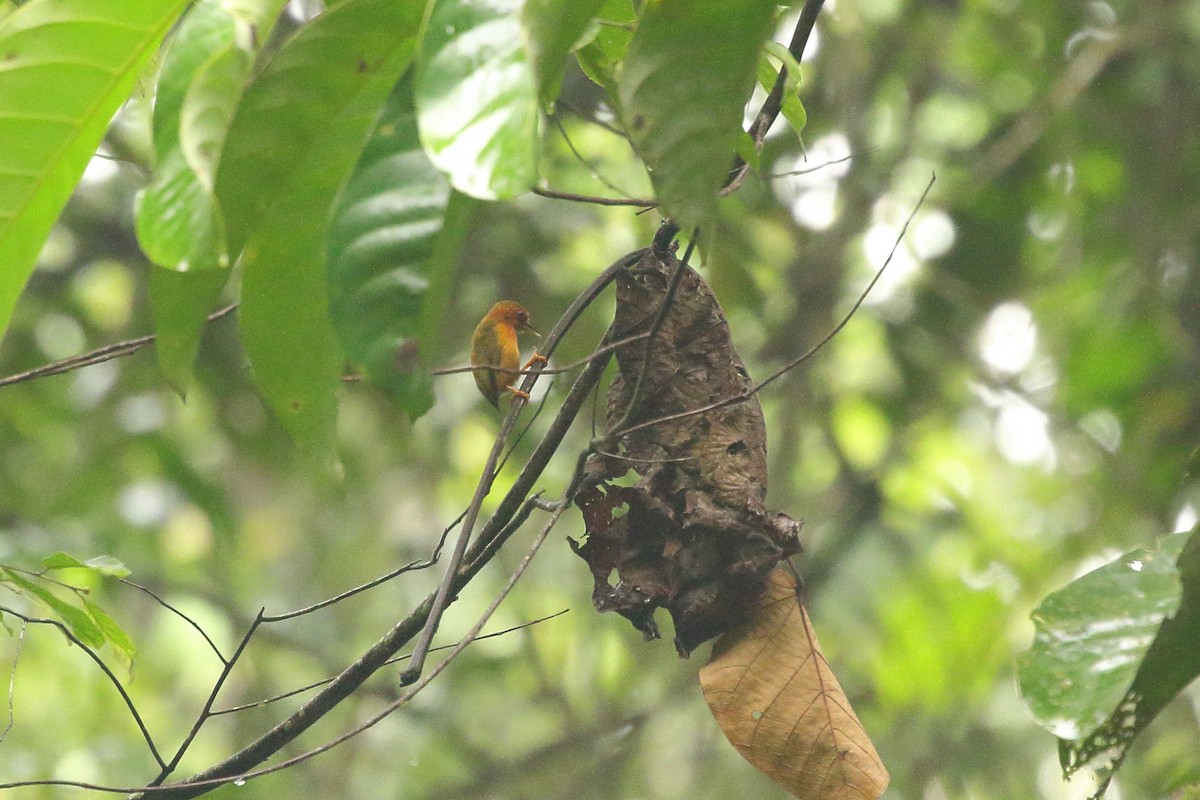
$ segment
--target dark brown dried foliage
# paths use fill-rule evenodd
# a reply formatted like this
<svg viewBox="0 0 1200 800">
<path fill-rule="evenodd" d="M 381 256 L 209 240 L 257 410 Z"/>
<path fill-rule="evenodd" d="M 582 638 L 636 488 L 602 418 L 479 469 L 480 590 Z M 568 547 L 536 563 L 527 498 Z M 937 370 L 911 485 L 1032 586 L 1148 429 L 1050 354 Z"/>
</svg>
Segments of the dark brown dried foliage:
<svg viewBox="0 0 1200 800">
<path fill-rule="evenodd" d="M 765 590 L 768 576 L 780 560 L 799 551 L 798 524 L 783 513 L 766 511 L 766 432 L 760 404 L 753 395 L 740 402 L 619 436 L 587 461 L 585 483 L 576 500 L 584 515 L 588 538 L 574 550 L 589 563 L 595 582 L 593 601 L 598 610 L 620 612 L 650 639 L 659 636 L 653 612 L 665 606 L 674 622 L 677 650 L 685 656 L 703 642 L 746 620 Z M 636 398 L 627 426 L 698 408 L 749 392 L 753 385 L 732 344 L 728 324 L 710 288 L 699 274 L 670 255 L 651 252 L 617 278 L 616 338 L 631 336 L 651 330 L 676 269 L 684 270 L 657 335 L 616 350 L 618 373 L 608 391 L 607 413 L 610 427 L 624 419 Z"/>
</svg>

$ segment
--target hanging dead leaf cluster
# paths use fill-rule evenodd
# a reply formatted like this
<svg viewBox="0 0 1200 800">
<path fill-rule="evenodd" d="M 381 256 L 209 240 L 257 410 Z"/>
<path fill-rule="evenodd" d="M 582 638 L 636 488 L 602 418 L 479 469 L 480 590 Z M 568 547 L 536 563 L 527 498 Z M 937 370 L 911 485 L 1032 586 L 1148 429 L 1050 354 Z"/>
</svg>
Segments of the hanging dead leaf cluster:
<svg viewBox="0 0 1200 800">
<path fill-rule="evenodd" d="M 617 340 L 650 333 L 616 350 L 618 369 L 608 392 L 606 444 L 587 458 L 583 483 L 575 501 L 584 515 L 586 540 L 571 545 L 589 566 L 594 580 L 593 602 L 598 610 L 619 612 L 649 639 L 660 637 L 654 612 L 666 607 L 674 625 L 676 650 L 684 657 L 706 640 L 720 636 L 700 677 L 705 697 L 727 738 L 749 762 L 802 800 L 874 800 L 887 788 L 888 774 L 820 651 L 791 574 L 780 562 L 799 551 L 799 524 L 783 513 L 766 510 L 766 429 L 751 380 L 733 346 L 728 322 L 703 277 L 673 256 L 652 249 L 617 278 L 617 309 L 612 333 Z M 696 414 L 685 413 L 731 399 L 742 399 Z"/>
<path fill-rule="evenodd" d="M 576 500 L 584 515 L 587 538 L 575 551 L 587 561 L 594 578 L 593 601 L 598 610 L 620 612 L 650 639 L 660 636 L 653 614 L 664 606 L 674 622 L 676 647 L 681 655 L 747 619 L 766 588 L 766 579 L 780 560 L 799 551 L 798 524 L 785 514 L 766 510 L 766 431 L 759 400 L 751 395 L 741 402 L 616 436 L 608 451 L 595 453 L 587 460 L 585 483 Z M 608 391 L 608 425 L 626 428 L 746 394 L 753 385 L 732 343 L 728 323 L 711 290 L 698 273 L 669 254 L 651 251 L 617 278 L 614 332 L 618 339 L 649 332 L 656 324 L 673 279 L 678 282 L 655 334 L 615 350 L 618 371 Z"/>
</svg>

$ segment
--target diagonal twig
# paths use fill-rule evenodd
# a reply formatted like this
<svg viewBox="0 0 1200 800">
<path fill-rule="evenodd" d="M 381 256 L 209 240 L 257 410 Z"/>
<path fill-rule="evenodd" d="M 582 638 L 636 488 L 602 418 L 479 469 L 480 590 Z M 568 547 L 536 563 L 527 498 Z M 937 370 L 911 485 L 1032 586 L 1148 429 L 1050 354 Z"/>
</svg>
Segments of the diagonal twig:
<svg viewBox="0 0 1200 800">
<path fill-rule="evenodd" d="M 150 334 L 111 344 L 86 353 L 73 356 L 23 372 L 0 378 L 0 388 L 34 379 L 56 375 L 133 354 L 147 345 L 153 343 L 157 338 L 155 334 Z M 234 303 L 208 315 L 205 321 L 213 322 L 233 312 L 239 305 Z"/>
</svg>

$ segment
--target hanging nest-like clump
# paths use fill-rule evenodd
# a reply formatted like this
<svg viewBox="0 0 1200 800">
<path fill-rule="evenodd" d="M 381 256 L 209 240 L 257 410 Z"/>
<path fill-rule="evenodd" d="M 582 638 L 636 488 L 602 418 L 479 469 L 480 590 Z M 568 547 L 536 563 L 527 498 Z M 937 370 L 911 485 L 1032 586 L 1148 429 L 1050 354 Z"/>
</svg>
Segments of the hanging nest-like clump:
<svg viewBox="0 0 1200 800">
<path fill-rule="evenodd" d="M 766 511 L 766 431 L 760 404 L 753 395 L 736 403 L 608 438 L 609 445 L 587 458 L 584 483 L 575 500 L 585 519 L 586 540 L 571 546 L 589 564 L 595 583 L 593 602 L 599 611 L 618 611 L 649 638 L 659 638 L 654 612 L 664 606 L 673 618 L 677 651 L 685 658 L 696 646 L 746 620 L 765 591 L 770 573 L 781 560 L 799 551 L 799 524 L 783 513 Z M 616 349 L 618 372 L 607 394 L 607 414 L 610 433 L 747 394 L 753 385 L 731 341 L 728 323 L 712 291 L 700 275 L 668 253 L 651 249 L 636 264 L 618 275 L 614 341 L 651 331 L 669 294 L 668 309 L 656 334 Z"/>
</svg>

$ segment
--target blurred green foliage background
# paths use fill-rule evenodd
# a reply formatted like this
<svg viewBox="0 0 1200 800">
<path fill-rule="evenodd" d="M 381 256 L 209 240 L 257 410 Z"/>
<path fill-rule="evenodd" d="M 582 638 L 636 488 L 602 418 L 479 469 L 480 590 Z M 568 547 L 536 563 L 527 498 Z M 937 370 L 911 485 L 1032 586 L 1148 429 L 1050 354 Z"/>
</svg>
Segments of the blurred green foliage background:
<svg viewBox="0 0 1200 800">
<path fill-rule="evenodd" d="M 1121 552 L 1196 523 L 1200 483 L 1188 466 L 1200 429 L 1200 1 L 1054 3 L 1008 0 L 827 2 L 804 62 L 805 147 L 778 122 L 755 175 L 720 205 L 720 224 L 700 265 L 727 311 L 737 345 L 756 378 L 803 353 L 839 320 L 886 257 L 931 172 L 938 181 L 867 304 L 830 345 L 761 396 L 769 427 L 770 505 L 805 521 L 800 569 L 821 643 L 893 777 L 889 799 L 1085 798 L 1089 782 L 1060 783 L 1053 737 L 1036 726 L 1017 697 L 1012 662 L 1033 636 L 1027 614 L 1045 594 Z M 466 506 L 499 421 L 464 373 L 436 379 L 436 406 L 414 424 L 381 393 L 356 383 L 344 387 L 337 439 L 344 479 L 332 486 L 302 460 L 253 389 L 235 327 L 227 319 L 210 325 L 186 402 L 165 386 L 150 350 L 57 377 L 0 388 L 0 562 L 34 568 L 46 553 L 112 554 L 230 650 L 261 606 L 273 614 L 311 604 L 428 554 L 444 527 Z M 407 709 L 323 757 L 217 796 L 397 798 L 700 798 L 784 796 L 734 753 L 712 721 L 694 679 L 703 654 L 681 662 L 666 642 L 646 643 L 622 620 L 592 611 L 588 572 L 563 541 L 583 528 L 572 512 L 489 627 L 496 630 L 570 608 L 564 616 L 475 645 Z M 0 376 L 150 331 L 145 262 L 133 234 L 132 203 L 150 157 L 145 91 L 122 111 L 105 143 L 118 160 L 96 158 L 43 253 L 0 350 Z M 497 298 L 520 299 L 544 328 L 607 263 L 650 240 L 657 217 L 530 196 L 475 207 L 446 309 L 436 366 L 462 366 L 474 323 Z M 0 746 L 0 781 L 57 777 L 136 786 L 156 773 L 136 729 L 105 678 L 58 634 L 42 629 L 0 638 L 0 664 L 13 664 L 11 726 Z M 433 588 L 437 569 L 408 575 L 317 614 L 262 630 L 217 705 L 248 702 L 336 673 Z M 130 691 L 155 735 L 170 749 L 187 731 L 221 665 L 194 630 L 130 588 L 97 583 L 94 594 L 138 644 Z M 545 124 L 541 174 L 549 188 L 591 194 L 650 195 L 647 177 L 625 141 L 588 120 L 606 115 L 599 90 L 577 71 L 568 74 L 555 116 Z M 1200 777 L 1195 691 L 1171 706 L 1138 743 L 1109 797 L 1156 798 Z M 226 755 L 295 706 L 288 700 L 210 723 L 180 768 L 189 774 Z M 507 578 L 538 520 L 536 515 L 447 615 L 439 642 L 465 631 Z M 398 690 L 391 669 L 301 740 L 312 747 L 355 723 Z M 590 353 L 612 312 L 609 299 L 589 312 L 559 353 L 564 364 Z M 553 496 L 590 432 L 581 422 L 542 483 Z M 31 789 L 19 797 L 69 797 L 63 789 Z"/>
</svg>

